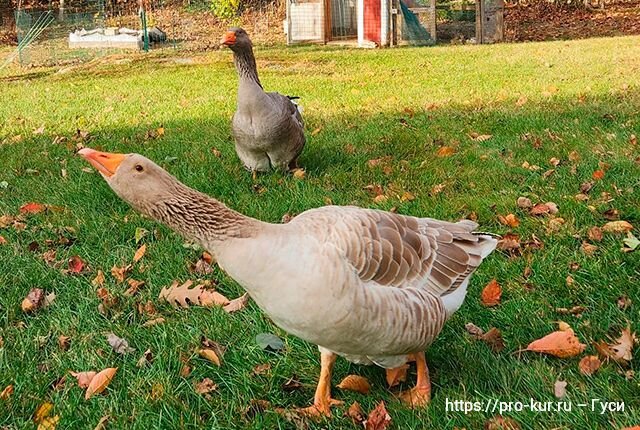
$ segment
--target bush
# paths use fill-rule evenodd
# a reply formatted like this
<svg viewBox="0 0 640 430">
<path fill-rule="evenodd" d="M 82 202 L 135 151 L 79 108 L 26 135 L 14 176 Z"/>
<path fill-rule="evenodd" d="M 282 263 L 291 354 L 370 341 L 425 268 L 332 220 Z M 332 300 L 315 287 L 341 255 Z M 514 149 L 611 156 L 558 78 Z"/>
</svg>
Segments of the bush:
<svg viewBox="0 0 640 430">
<path fill-rule="evenodd" d="M 239 0 L 211 0 L 211 7 L 212 11 L 216 17 L 223 19 L 229 19 L 234 17 L 237 15 L 239 4 Z"/>
</svg>

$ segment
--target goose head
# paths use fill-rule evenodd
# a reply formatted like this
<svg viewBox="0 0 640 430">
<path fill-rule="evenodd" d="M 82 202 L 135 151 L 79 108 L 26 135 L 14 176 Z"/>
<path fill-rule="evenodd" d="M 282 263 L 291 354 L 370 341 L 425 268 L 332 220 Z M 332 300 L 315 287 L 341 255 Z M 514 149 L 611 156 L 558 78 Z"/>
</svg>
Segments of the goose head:
<svg viewBox="0 0 640 430">
<path fill-rule="evenodd" d="M 139 154 L 123 154 L 102 152 L 87 148 L 79 150 L 78 154 L 88 161 L 102 176 L 113 191 L 120 197 L 136 209 L 147 215 L 152 214 L 154 206 L 175 196 L 178 184 L 177 180 L 154 162 Z"/>
<path fill-rule="evenodd" d="M 244 29 L 237 27 L 230 27 L 223 37 L 220 44 L 230 47 L 229 48 L 235 52 L 251 50 L 252 48 L 252 43 L 247 33 Z"/>
</svg>

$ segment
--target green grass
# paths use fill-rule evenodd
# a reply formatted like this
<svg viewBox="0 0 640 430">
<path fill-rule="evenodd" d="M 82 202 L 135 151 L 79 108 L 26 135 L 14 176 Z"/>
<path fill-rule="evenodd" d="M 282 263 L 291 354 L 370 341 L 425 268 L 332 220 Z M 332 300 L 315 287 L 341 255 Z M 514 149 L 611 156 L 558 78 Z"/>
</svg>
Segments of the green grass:
<svg viewBox="0 0 640 430">
<path fill-rule="evenodd" d="M 236 79 L 229 51 L 194 57 L 191 65 L 153 56 L 124 63 L 96 63 L 60 74 L 47 70 L 0 78 L 0 179 L 9 185 L 0 191 L 0 214 L 17 214 L 21 205 L 33 200 L 65 209 L 25 217 L 26 230 L 0 229 L 8 243 L 0 248 L 0 386 L 16 385 L 10 400 L 0 402 L 0 426 L 11 429 L 34 428 L 31 417 L 39 403 L 51 401 L 63 429 L 92 428 L 103 415 L 111 415 L 110 428 L 290 428 L 294 426 L 271 411 L 248 420 L 241 415 L 251 399 L 267 399 L 279 407 L 309 404 L 319 370 L 317 348 L 281 331 L 253 304 L 231 316 L 218 309 L 175 310 L 156 299 L 161 288 L 173 280 L 194 278 L 188 267 L 200 255 L 169 230 L 137 214 L 115 196 L 100 177 L 80 170 L 88 165 L 74 155 L 76 129 L 90 132 L 88 146 L 121 152 L 139 152 L 159 162 L 183 182 L 259 219 L 276 222 L 286 213 L 299 213 L 330 201 L 453 220 L 475 213 L 483 231 L 509 232 L 496 218 L 514 212 L 522 222 L 514 231 L 526 241 L 536 234 L 545 247 L 514 258 L 498 251 L 476 271 L 465 303 L 427 353 L 433 381 L 433 401 L 426 410 L 406 410 L 385 387 L 383 370 L 337 361 L 333 383 L 353 372 L 368 377 L 375 388 L 369 396 L 338 391 L 335 396 L 349 404 L 357 399 L 367 411 L 384 398 L 396 429 L 479 428 L 493 414 L 446 412 L 445 400 L 554 400 L 553 381 L 565 379 L 574 409 L 569 413 L 506 412 L 527 429 L 619 428 L 640 423 L 640 376 L 625 380 L 624 369 L 610 362 L 591 378 L 578 373 L 578 358 L 560 359 L 516 352 L 531 341 L 555 330 L 558 319 L 568 322 L 593 355 L 592 341 L 618 335 L 627 324 L 640 330 L 640 252 L 622 254 L 622 236 L 606 235 L 593 257 L 579 250 L 589 228 L 606 222 L 602 212 L 615 207 L 624 220 L 640 226 L 640 151 L 629 143 L 630 134 L 640 135 L 640 36 L 582 41 L 470 47 L 466 46 L 365 51 L 300 48 L 257 50 L 260 73 L 266 89 L 302 96 L 308 143 L 300 161 L 308 173 L 304 181 L 271 173 L 257 179 L 266 192 L 258 193 L 235 156 L 228 123 L 235 106 Z M 137 297 L 124 297 L 125 287 L 108 274 L 112 266 L 129 263 L 137 247 L 134 236 L 138 226 L 149 230 L 144 272 L 130 275 L 147 283 Z M 86 401 L 70 377 L 63 389 L 52 391 L 51 384 L 67 372 L 118 366 L 118 373 L 105 394 Z M 54 246 L 59 262 L 77 254 L 89 263 L 88 274 L 68 276 L 42 261 L 47 239 L 55 240 L 66 226 L 75 228 L 77 240 L 70 246 Z M 558 232 L 548 232 L 548 218 L 532 218 L 515 206 L 518 196 L 557 203 L 565 223 Z M 501 329 L 507 346 L 498 354 L 465 334 L 464 323 Z M 90 282 L 99 268 L 107 274 L 106 287 L 120 300 L 106 317 L 97 312 L 99 300 Z M 24 315 L 19 304 L 33 286 L 58 294 L 52 307 Z M 194 354 L 202 334 L 229 347 L 218 369 Z M 478 301 L 482 287 L 495 277 L 504 287 L 502 305 L 486 309 Z M 272 331 L 286 340 L 286 350 L 279 354 L 263 352 L 255 343 L 255 334 Z M 625 402 L 624 412 L 602 414 L 574 406 L 594 398 Z M 589 180 L 601 161 L 610 165 L 603 180 L 596 182 L 587 203 L 575 200 L 581 183 Z M 167 323 L 145 329 L 141 324 L 151 317 L 138 314 L 136 303 L 151 300 Z M 104 335 L 111 331 L 127 339 L 137 352 L 120 357 L 111 351 Z M 335 410 L 333 419 L 309 425 L 319 429 L 356 428 L 342 414 L 347 407 Z M 207 376 L 220 386 L 209 400 L 195 393 L 193 385 Z M 241 287 L 216 270 L 220 291 L 233 298 L 241 294 Z M 363 187 L 381 183 L 391 198 L 378 206 Z M 305 385 L 298 391 L 286 394 L 280 387 L 294 374 Z M 148 368 L 135 367 L 140 354 L 150 347 L 156 358 Z M 367 160 L 390 156 L 392 171 L 368 167 Z M 587 306 L 581 317 L 558 314 L 556 307 Z M 253 366 L 268 362 L 272 368 L 266 375 L 251 376 Z M 62 352 L 56 343 L 59 335 L 71 336 L 71 349 Z M 543 177 L 553 156 L 563 161 L 550 177 Z M 435 157 L 441 145 L 456 147 L 452 157 Z M 181 378 L 182 357 L 189 360 L 194 373 Z M 144 136 L 162 124 L 167 132 L 154 140 Z M 483 143 L 468 138 L 472 132 L 494 136 Z M 624 294 L 633 301 L 624 311 L 615 302 Z M 415 201 L 399 201 L 403 190 L 415 194 Z M 525 161 L 542 169 L 535 172 L 521 167 Z M 572 150 L 581 156 L 578 162 L 568 161 Z M 436 183 L 445 185 L 441 193 L 430 192 Z M 27 249 L 34 240 L 41 246 L 35 253 Z M 522 275 L 527 264 L 533 271 L 527 280 Z M 564 282 L 569 273 L 576 281 L 571 287 Z M 44 124 L 44 134 L 31 133 Z M 53 144 L 57 135 L 68 140 Z M 572 261 L 581 267 L 569 272 Z"/>
</svg>

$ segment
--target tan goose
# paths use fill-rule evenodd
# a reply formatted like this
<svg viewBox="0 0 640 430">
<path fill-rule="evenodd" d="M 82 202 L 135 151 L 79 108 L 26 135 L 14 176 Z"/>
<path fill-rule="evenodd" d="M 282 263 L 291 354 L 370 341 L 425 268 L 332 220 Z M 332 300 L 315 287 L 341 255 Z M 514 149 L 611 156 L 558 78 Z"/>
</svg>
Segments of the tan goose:
<svg viewBox="0 0 640 430">
<path fill-rule="evenodd" d="M 305 146 L 304 126 L 300 110 L 290 97 L 274 92 L 265 92 L 259 78 L 251 41 L 245 30 L 235 27 L 228 30 L 221 41 L 234 52 L 234 61 L 239 79 L 237 98 L 237 108 L 232 120 L 232 130 L 236 144 L 236 152 L 246 168 L 253 172 L 266 171 L 270 169 L 289 170 L 297 167 L 297 159 Z"/>
<path fill-rule="evenodd" d="M 478 225 L 468 220 L 453 223 L 355 207 L 328 206 L 303 212 L 287 224 L 270 224 L 242 215 L 214 199 L 184 185 L 152 161 L 138 154 L 109 154 L 86 148 L 78 152 L 99 171 L 115 193 L 139 211 L 167 225 L 188 238 L 197 241 L 212 254 L 223 269 L 248 291 L 257 304 L 284 330 L 319 346 L 321 353 L 321 372 L 313 405 L 305 410 L 310 413 L 330 415 L 330 406 L 337 403 L 330 395 L 332 367 L 338 354 L 355 363 L 376 364 L 392 372 L 406 363 L 410 356 L 417 361 L 417 385 L 401 395 L 412 406 L 425 405 L 430 399 L 430 383 L 424 352 L 441 330 L 448 317 L 460 307 L 464 299 L 470 276 L 486 256 L 494 250 L 497 241 L 488 235 L 472 233 Z"/>
</svg>

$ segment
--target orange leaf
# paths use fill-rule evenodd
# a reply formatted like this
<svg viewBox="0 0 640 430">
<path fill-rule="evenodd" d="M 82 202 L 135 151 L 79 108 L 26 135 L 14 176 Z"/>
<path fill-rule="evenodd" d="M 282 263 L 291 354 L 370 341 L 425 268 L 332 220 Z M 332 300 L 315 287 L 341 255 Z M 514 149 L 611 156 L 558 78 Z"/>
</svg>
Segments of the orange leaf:
<svg viewBox="0 0 640 430">
<path fill-rule="evenodd" d="M 199 300 L 199 304 L 206 307 L 221 306 L 226 306 L 231 302 L 225 296 L 215 291 L 203 289 L 198 298 Z"/>
<path fill-rule="evenodd" d="M 11 384 L 7 386 L 0 392 L 0 400 L 6 400 L 13 394 L 14 390 L 14 386 Z"/>
<path fill-rule="evenodd" d="M 134 263 L 138 262 L 145 254 L 146 252 L 146 244 L 143 244 L 135 253 L 133 259 Z"/>
<path fill-rule="evenodd" d="M 93 396 L 94 394 L 98 394 L 105 390 L 110 383 L 114 376 L 118 368 L 106 368 L 95 375 L 91 380 L 88 386 L 87 390 L 85 394 L 85 400 L 87 400 Z"/>
<path fill-rule="evenodd" d="M 589 376 L 593 375 L 601 366 L 601 360 L 596 356 L 592 355 L 583 357 L 579 363 L 579 369 L 582 374 Z"/>
<path fill-rule="evenodd" d="M 364 377 L 356 375 L 348 375 L 336 386 L 343 390 L 355 391 L 364 394 L 368 394 L 371 388 L 369 381 Z"/>
<path fill-rule="evenodd" d="M 604 178 L 605 174 L 604 170 L 599 170 L 601 169 L 594 171 L 592 175 L 592 179 L 596 180 L 600 180 Z"/>
<path fill-rule="evenodd" d="M 232 300 L 226 305 L 222 308 L 227 312 L 230 313 L 238 311 L 244 308 L 248 302 L 249 301 L 249 297 L 248 293 L 246 293 L 241 296 L 237 298 Z"/>
<path fill-rule="evenodd" d="M 436 156 L 441 157 L 448 157 L 452 155 L 456 152 L 454 148 L 449 146 L 443 146 L 438 149 Z"/>
<path fill-rule="evenodd" d="M 76 378 L 78 383 L 78 386 L 83 389 L 88 387 L 91 381 L 96 375 L 97 373 L 94 371 L 87 371 L 83 372 L 70 372 L 72 376 Z"/>
<path fill-rule="evenodd" d="M 573 357 L 583 352 L 587 345 L 581 343 L 572 330 L 566 330 L 564 331 L 556 331 L 540 339 L 534 341 L 529 344 L 525 350 L 542 353 L 562 358 Z"/>
<path fill-rule="evenodd" d="M 498 219 L 501 224 L 514 228 L 518 227 L 520 223 L 518 219 L 514 214 L 511 213 L 505 216 L 498 216 Z"/>
<path fill-rule="evenodd" d="M 20 207 L 20 213 L 25 214 L 35 214 L 40 213 L 44 211 L 46 207 L 42 204 L 34 202 L 30 202 L 25 204 Z"/>
<path fill-rule="evenodd" d="M 502 291 L 500 286 L 496 279 L 492 279 L 484 288 L 481 294 L 481 300 L 483 305 L 489 307 L 498 305 L 500 303 L 501 295 Z"/>
<path fill-rule="evenodd" d="M 625 233 L 634 229 L 633 225 L 626 221 L 621 220 L 619 221 L 612 221 L 607 223 L 602 227 L 602 231 L 609 233 Z"/>
<path fill-rule="evenodd" d="M 356 425 L 360 426 L 364 422 L 366 418 L 362 409 L 358 402 L 354 402 L 349 408 L 345 415 L 349 416 Z"/>
<path fill-rule="evenodd" d="M 202 357 L 215 364 L 218 366 L 221 366 L 221 362 L 219 357 L 217 353 L 212 349 L 200 349 L 198 350 L 198 354 Z"/>
</svg>

